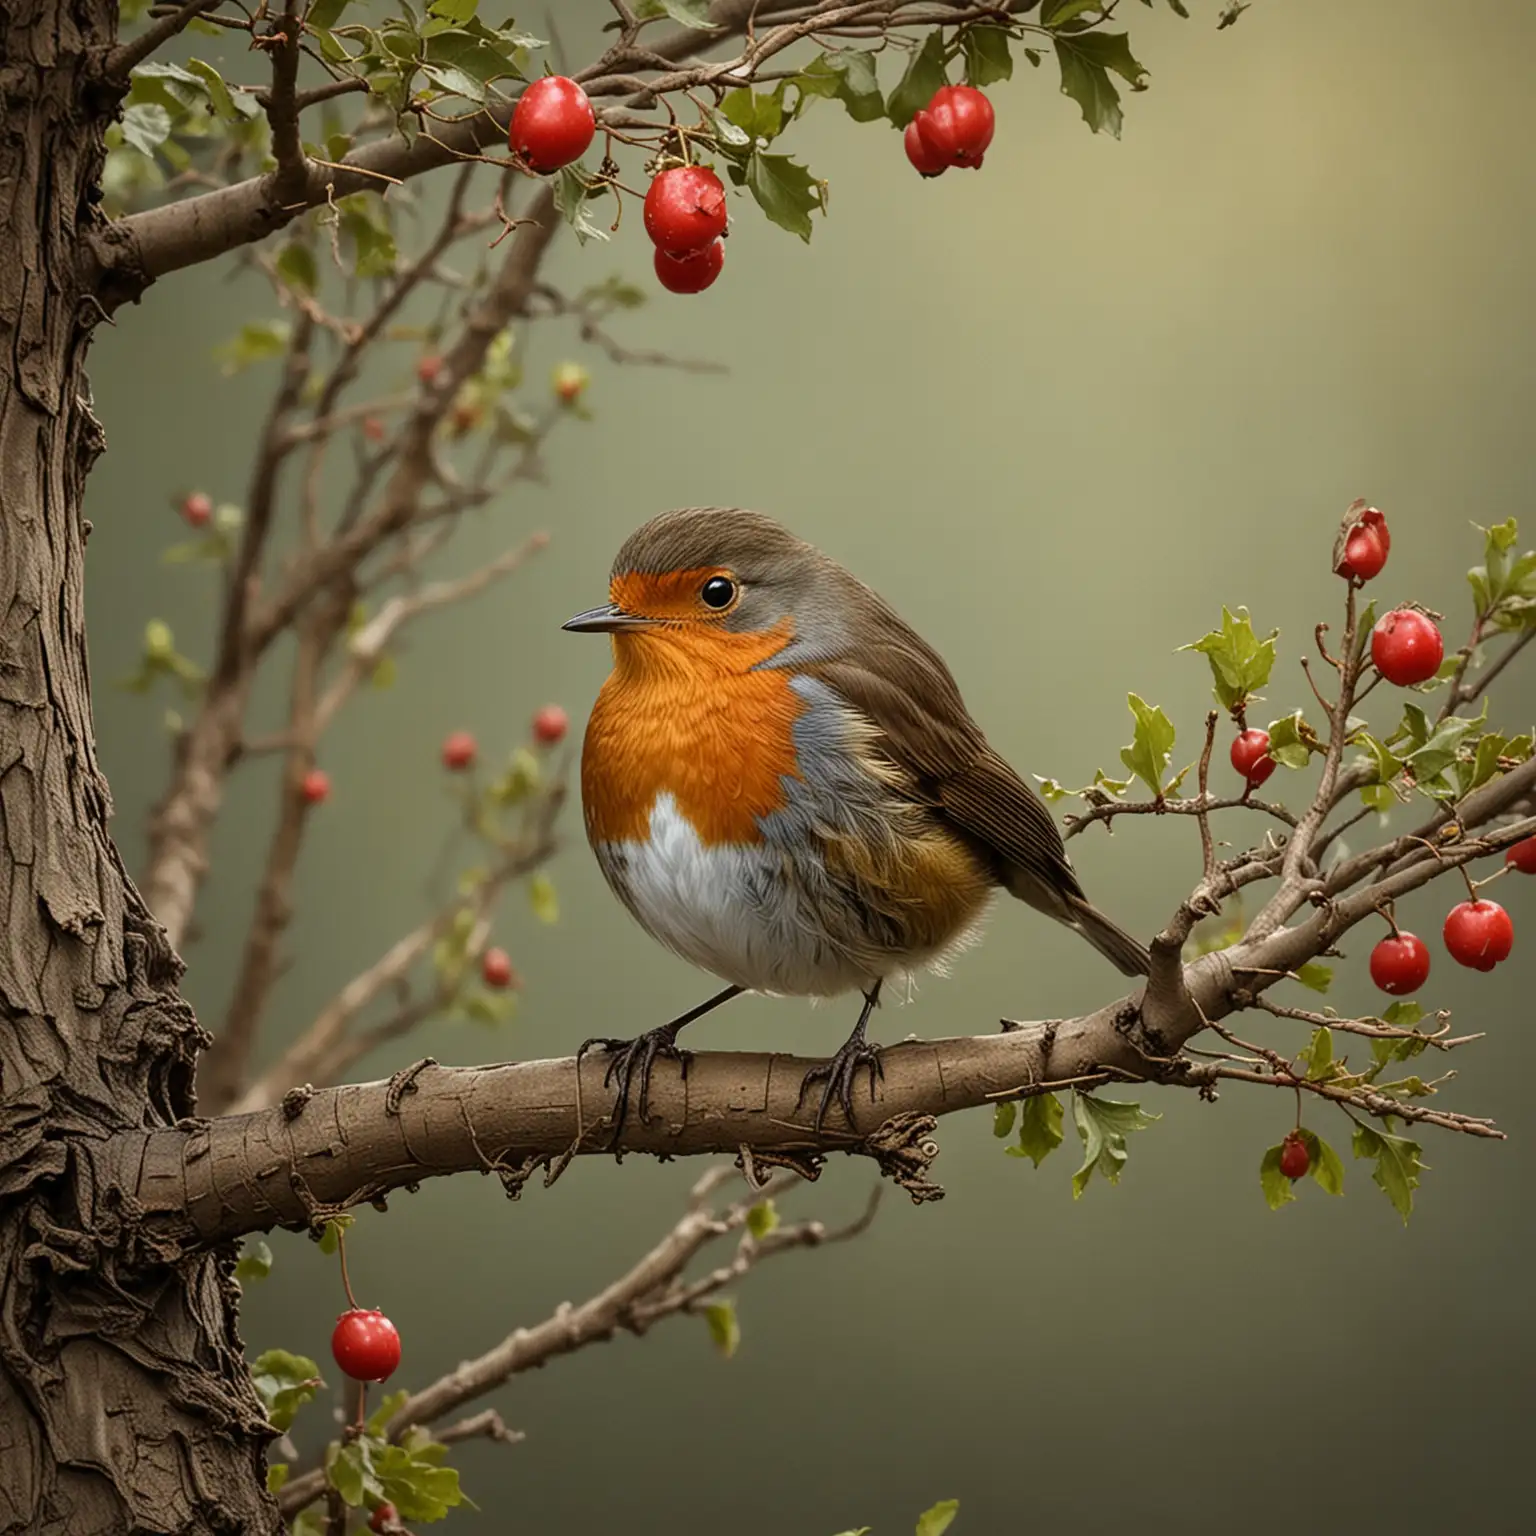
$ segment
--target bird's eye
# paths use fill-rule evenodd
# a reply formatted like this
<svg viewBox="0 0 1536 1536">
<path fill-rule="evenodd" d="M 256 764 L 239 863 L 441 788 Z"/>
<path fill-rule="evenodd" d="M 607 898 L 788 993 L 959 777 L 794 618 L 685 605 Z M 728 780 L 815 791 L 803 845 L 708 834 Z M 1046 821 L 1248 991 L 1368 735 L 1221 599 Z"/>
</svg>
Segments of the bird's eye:
<svg viewBox="0 0 1536 1536">
<path fill-rule="evenodd" d="M 736 596 L 737 590 L 736 583 L 727 577 L 715 576 L 706 581 L 700 591 L 700 597 L 705 606 L 714 610 L 722 610 L 730 606 Z"/>
</svg>

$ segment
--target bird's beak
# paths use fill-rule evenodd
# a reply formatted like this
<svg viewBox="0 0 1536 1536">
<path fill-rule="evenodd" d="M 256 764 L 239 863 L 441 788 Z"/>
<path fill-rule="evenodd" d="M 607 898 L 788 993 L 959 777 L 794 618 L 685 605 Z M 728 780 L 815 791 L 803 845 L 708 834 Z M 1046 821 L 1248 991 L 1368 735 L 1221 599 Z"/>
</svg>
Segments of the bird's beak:
<svg viewBox="0 0 1536 1536">
<path fill-rule="evenodd" d="M 642 616 L 628 613 L 610 602 L 578 614 L 564 623 L 562 628 L 567 631 L 600 633 L 633 630 L 651 627 L 658 621 Z"/>
</svg>

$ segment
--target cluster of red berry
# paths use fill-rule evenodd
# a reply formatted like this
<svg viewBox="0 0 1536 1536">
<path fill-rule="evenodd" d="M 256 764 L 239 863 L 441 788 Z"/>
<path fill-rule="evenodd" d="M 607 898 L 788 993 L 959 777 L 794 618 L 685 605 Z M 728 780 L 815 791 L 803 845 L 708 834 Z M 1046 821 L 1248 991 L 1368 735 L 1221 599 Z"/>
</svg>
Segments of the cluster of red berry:
<svg viewBox="0 0 1536 1536">
<path fill-rule="evenodd" d="M 714 172 L 703 166 L 685 165 L 662 170 L 651 183 L 644 202 L 644 225 L 656 249 L 654 264 L 659 282 L 672 293 L 701 293 L 717 279 L 722 269 L 727 215 L 724 186 Z M 554 75 L 531 83 L 520 97 L 510 120 L 509 148 L 536 174 L 548 174 L 574 162 L 585 152 L 594 137 L 596 125 L 591 102 L 576 81 Z"/>
<path fill-rule="evenodd" d="M 911 164 L 925 178 L 938 177 L 951 167 L 976 169 L 982 166 L 984 153 L 992 141 L 995 125 L 994 109 L 985 94 L 971 85 L 944 85 L 936 91 L 925 108 L 918 111 L 904 132 L 904 149 Z"/>
</svg>

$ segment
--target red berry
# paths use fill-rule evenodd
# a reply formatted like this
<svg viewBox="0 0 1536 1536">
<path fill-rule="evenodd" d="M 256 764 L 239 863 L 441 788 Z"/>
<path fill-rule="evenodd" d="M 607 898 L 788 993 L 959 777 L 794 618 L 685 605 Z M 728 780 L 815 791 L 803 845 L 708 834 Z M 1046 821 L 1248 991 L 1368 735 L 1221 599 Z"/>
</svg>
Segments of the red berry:
<svg viewBox="0 0 1536 1536">
<path fill-rule="evenodd" d="M 339 1368 L 354 1380 L 376 1382 L 386 1381 L 400 1364 L 401 1348 L 399 1334 L 391 1321 L 376 1309 L 354 1309 L 341 1314 L 334 1330 L 331 1343 L 333 1355 Z"/>
<path fill-rule="evenodd" d="M 382 442 L 386 435 L 386 429 L 382 420 L 374 416 L 370 416 L 363 419 L 362 429 L 365 436 L 372 442 Z"/>
<path fill-rule="evenodd" d="M 384 1533 L 400 1523 L 397 1508 L 392 1503 L 386 1502 L 380 1504 L 373 1512 L 369 1522 L 369 1530 L 375 1533 Z"/>
<path fill-rule="evenodd" d="M 591 143 L 597 126 L 590 100 L 580 86 L 566 77 L 550 76 L 531 82 L 521 95 L 514 110 L 509 127 L 509 147 L 540 175 L 552 172 L 578 160 Z"/>
<path fill-rule="evenodd" d="M 465 731 L 456 731 L 446 737 L 441 748 L 441 756 L 444 767 L 452 771 L 462 771 L 473 765 L 477 752 L 477 745 L 474 735 Z"/>
<path fill-rule="evenodd" d="M 1269 755 L 1270 737 L 1263 729 L 1249 728 L 1235 738 L 1230 749 L 1230 760 L 1235 771 L 1244 778 L 1250 787 L 1258 787 L 1268 779 L 1277 766 L 1276 760 Z"/>
<path fill-rule="evenodd" d="M 657 249 L 677 257 L 701 250 L 722 235 L 727 225 L 725 188 L 713 171 L 703 166 L 683 166 L 662 171 L 652 182 L 644 199 L 643 220 L 645 229 Z"/>
<path fill-rule="evenodd" d="M 564 708 L 555 704 L 549 704 L 538 710 L 533 718 L 532 730 L 536 740 L 545 745 L 554 745 L 561 741 L 567 733 L 569 725 L 569 718 Z"/>
<path fill-rule="evenodd" d="M 1459 964 L 1481 971 L 1490 971 L 1511 953 L 1514 935 L 1513 924 L 1505 908 L 1487 899 L 1462 902 L 1452 909 L 1445 922 L 1443 936 L 1448 951 Z"/>
<path fill-rule="evenodd" d="M 904 131 L 903 143 L 906 154 L 911 164 L 924 178 L 938 177 L 948 168 L 949 160 L 928 147 L 919 131 L 915 118 Z"/>
<path fill-rule="evenodd" d="M 330 780 L 328 775 L 323 769 L 313 768 L 306 773 L 302 782 L 302 793 L 306 801 L 314 806 L 322 803 L 330 793 Z"/>
<path fill-rule="evenodd" d="M 1376 508 L 1366 508 L 1344 531 L 1335 552 L 1335 573 L 1349 579 L 1365 583 L 1379 574 L 1386 562 L 1390 547 L 1390 533 L 1383 514 Z"/>
<path fill-rule="evenodd" d="M 1509 848 L 1506 853 L 1505 863 L 1526 874 L 1536 874 L 1536 835 L 1525 839 Z"/>
<path fill-rule="evenodd" d="M 1287 1135 L 1282 1144 L 1280 1159 L 1280 1169 L 1283 1175 L 1293 1181 L 1305 1176 L 1310 1166 L 1310 1156 L 1305 1142 L 1299 1133 L 1293 1131 Z"/>
<path fill-rule="evenodd" d="M 969 85 L 945 85 L 935 92 L 926 109 L 917 113 L 914 119 L 918 136 L 931 155 L 949 165 L 980 169 L 984 152 L 992 140 L 995 124 L 994 109 L 985 94 Z"/>
<path fill-rule="evenodd" d="M 691 294 L 705 290 L 717 279 L 723 266 L 723 243 L 718 240 L 700 250 L 681 256 L 673 256 L 659 249 L 655 253 L 654 265 L 656 274 L 663 287 L 674 293 Z"/>
<path fill-rule="evenodd" d="M 440 356 L 429 354 L 418 361 L 416 370 L 419 381 L 424 385 L 429 387 L 433 385 L 441 372 L 443 365 L 443 361 Z"/>
<path fill-rule="evenodd" d="M 1380 940 L 1371 953 L 1369 967 L 1372 980 L 1384 992 L 1397 996 L 1410 994 L 1421 988 L 1430 973 L 1430 953 L 1423 941 L 1412 933 L 1401 931 Z"/>
<path fill-rule="evenodd" d="M 499 990 L 513 985 L 515 973 L 511 960 L 505 950 L 498 947 L 487 948 L 483 954 L 481 964 L 482 979 L 487 986 Z"/>
<path fill-rule="evenodd" d="M 1400 609 L 1387 613 L 1374 627 L 1371 645 L 1372 659 L 1378 670 L 1387 681 L 1399 686 L 1412 686 L 1434 677 L 1442 662 L 1444 653 L 1443 639 L 1436 625 L 1426 614 L 1414 609 Z"/>
<path fill-rule="evenodd" d="M 202 527 L 212 518 L 213 505 L 210 497 L 202 492 L 194 492 L 185 497 L 180 510 L 183 518 L 191 527 Z"/>
</svg>

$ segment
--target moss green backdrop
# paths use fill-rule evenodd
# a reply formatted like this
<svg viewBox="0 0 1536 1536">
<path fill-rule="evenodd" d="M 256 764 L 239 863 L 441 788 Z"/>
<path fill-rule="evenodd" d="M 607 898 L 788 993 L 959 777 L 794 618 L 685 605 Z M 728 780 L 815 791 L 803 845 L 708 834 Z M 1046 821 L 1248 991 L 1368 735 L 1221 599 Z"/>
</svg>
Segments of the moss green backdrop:
<svg viewBox="0 0 1536 1536">
<path fill-rule="evenodd" d="M 551 551 L 511 584 L 413 634 L 394 690 L 364 697 L 324 749 L 335 794 L 313 821 L 275 1035 L 298 1030 L 328 993 L 423 912 L 423 881 L 451 815 L 435 753 L 445 731 L 464 726 L 501 751 L 547 699 L 583 718 L 607 667 L 603 644 L 558 631 L 565 616 L 602 599 L 611 552 L 639 521 L 674 504 L 742 504 L 777 514 L 884 592 L 945 653 L 993 740 L 1021 769 L 1081 783 L 1129 737 L 1128 688 L 1174 713 L 1191 756 L 1207 700 L 1204 663 L 1172 654 L 1232 602 L 1284 631 L 1273 713 L 1305 701 L 1295 652 L 1339 598 L 1326 564 L 1337 517 L 1356 494 L 1389 510 L 1395 545 L 1381 595 L 1422 597 L 1464 629 L 1477 523 L 1520 515 L 1532 534 L 1536 201 L 1526 108 L 1536 19 L 1526 7 L 1476 7 L 1476 24 L 1429 0 L 1293 6 L 1262 0 L 1233 29 L 1127 8 L 1152 90 L 1127 98 L 1124 142 L 1090 136 L 1047 65 L 996 89 L 998 132 L 983 171 L 919 182 L 892 131 L 823 107 L 795 130 L 795 148 L 831 186 L 831 214 L 808 247 L 752 214 L 739 219 L 723 279 L 702 298 L 658 297 L 621 326 L 625 341 L 728 362 L 727 378 L 615 367 L 558 337 L 534 341 L 537 369 L 569 354 L 592 363 L 594 422 L 555 443 L 547 488 L 525 488 L 464 535 L 466 559 L 547 526 Z M 1493 976 L 1456 975 L 1439 947 L 1429 997 L 1490 1038 L 1459 1056 L 1453 1106 L 1499 1116 L 1508 1144 L 1425 1137 L 1431 1165 L 1408 1231 L 1355 1163 L 1342 1201 L 1311 1187 L 1280 1214 L 1265 1209 L 1256 1168 L 1291 1112 L 1280 1093 L 1146 1094 L 1164 1119 L 1136 1141 L 1126 1177 L 1071 1200 L 1072 1142 L 1040 1171 L 1003 1155 L 980 1115 L 942 1125 L 944 1202 L 918 1210 L 894 1197 L 859 1244 L 778 1261 L 737 1291 L 745 1342 L 727 1364 L 690 1319 L 593 1349 L 510 1385 L 494 1401 L 528 1440 L 514 1449 L 466 1446 L 458 1460 L 482 1512 L 455 1516 L 455 1530 L 822 1536 L 861 1523 L 893 1536 L 938 1497 L 959 1497 L 965 1536 L 1029 1528 L 1206 1532 L 1512 1530 L 1523 1523 L 1533 1364 L 1530 1291 L 1536 881 L 1507 892 L 1523 947 Z M 194 484 L 238 502 L 270 376 L 219 381 L 210 350 L 261 305 L 261 289 L 218 267 L 161 283 L 98 344 L 93 377 L 111 451 L 93 478 L 90 613 L 99 728 L 124 849 L 138 868 L 146 812 L 167 771 L 161 707 L 116 689 L 152 613 L 203 657 L 214 600 L 208 573 L 158 564 L 175 531 L 167 495 Z M 589 1159 L 510 1206 L 493 1181 L 458 1178 L 361 1217 L 351 1248 L 362 1290 L 400 1323 L 411 1384 L 611 1279 L 671 1221 L 697 1168 Z M 424 1052 L 455 1063 L 565 1053 L 588 1033 L 633 1033 L 694 1003 L 712 984 L 651 944 L 604 889 L 572 813 L 554 870 L 564 911 L 548 931 L 514 898 L 499 932 L 528 980 L 520 1015 L 500 1034 L 445 1024 L 367 1065 L 377 1076 Z M 1085 945 L 1012 903 L 996 910 L 988 943 L 879 1022 L 879 1037 L 969 1032 L 1099 1004 L 1119 980 Z M 226 1002 L 275 793 L 265 767 L 243 774 L 220 825 L 185 986 L 212 1023 Z M 1073 845 L 1088 890 L 1124 923 L 1149 933 L 1199 871 L 1194 827 L 1143 821 Z M 277 1271 L 245 1304 L 245 1339 L 324 1355 L 340 1296 L 332 1267 L 302 1240 L 279 1237 Z M 700 1025 L 695 1046 L 830 1050 L 851 1022 L 838 1012 L 752 999 Z M 610 246 L 559 245 L 553 274 L 572 286 L 619 270 L 650 287 L 648 246 L 630 225 Z M 835 1219 L 864 1201 L 872 1171 L 838 1161 L 792 1207 Z M 589 56 L 605 5 L 556 7 L 569 56 Z M 1359 942 L 1331 1000 L 1369 1006 Z M 1530 684 L 1496 690 L 1512 726 L 1536 713 Z M 1437 889 L 1405 915 L 1431 933 L 1448 897 Z"/>
</svg>

